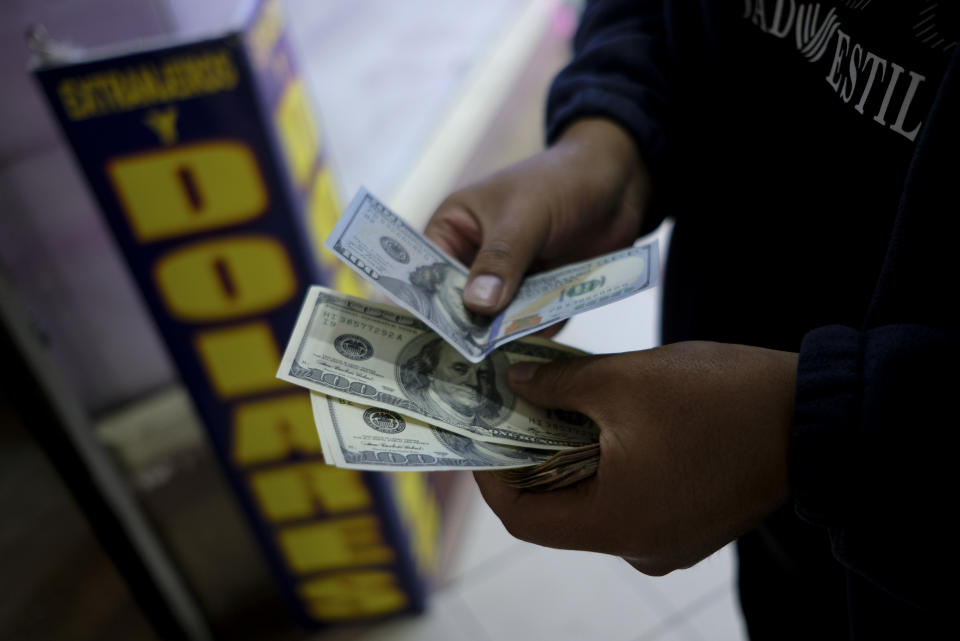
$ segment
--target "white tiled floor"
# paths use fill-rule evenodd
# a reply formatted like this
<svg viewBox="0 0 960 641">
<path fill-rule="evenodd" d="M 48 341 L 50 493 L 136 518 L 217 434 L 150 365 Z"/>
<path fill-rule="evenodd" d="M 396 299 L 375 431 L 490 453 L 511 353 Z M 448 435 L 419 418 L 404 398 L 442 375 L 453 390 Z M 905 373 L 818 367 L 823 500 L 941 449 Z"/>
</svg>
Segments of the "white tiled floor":
<svg viewBox="0 0 960 641">
<path fill-rule="evenodd" d="M 643 575 L 618 558 L 597 554 L 547 549 L 511 538 L 477 493 L 473 496 L 457 559 L 446 582 L 431 597 L 426 614 L 392 620 L 336 638 L 364 641 L 741 641 L 745 638 L 732 586 L 733 551 L 727 547 L 692 568 L 656 578 Z"/>
<path fill-rule="evenodd" d="M 456 560 L 447 578 L 431 598 L 428 613 L 350 632 L 349 641 L 741 641 L 746 639 L 733 585 L 734 551 L 730 545 L 691 568 L 660 577 L 646 577 L 618 558 L 590 553 L 552 550 L 513 539 L 474 489 Z M 572 319 L 556 339 L 594 353 L 644 349 L 656 345 L 659 292 L 655 289 Z M 660 230 L 663 247 L 670 231 L 669 224 Z"/>
</svg>

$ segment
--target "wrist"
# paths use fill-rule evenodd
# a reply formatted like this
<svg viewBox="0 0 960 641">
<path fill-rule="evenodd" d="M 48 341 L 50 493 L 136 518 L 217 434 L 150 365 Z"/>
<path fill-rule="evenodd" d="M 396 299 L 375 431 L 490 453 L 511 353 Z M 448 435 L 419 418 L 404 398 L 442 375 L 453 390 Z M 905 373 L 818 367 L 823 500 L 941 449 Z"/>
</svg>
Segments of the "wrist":
<svg viewBox="0 0 960 641">
<path fill-rule="evenodd" d="M 577 120 L 565 129 L 553 146 L 560 151 L 586 156 L 604 165 L 614 164 L 621 172 L 647 171 L 637 146 L 631 135 L 613 120 L 597 117 Z"/>
<path fill-rule="evenodd" d="M 620 229 L 616 234 L 628 234 L 631 240 L 639 234 L 652 189 L 651 178 L 638 146 L 628 131 L 612 120 L 598 117 L 578 120 L 566 128 L 550 150 L 556 163 L 563 167 L 576 167 L 577 171 L 569 184 L 576 187 L 568 192 L 574 196 L 565 200 L 560 209 L 571 228 L 578 227 L 585 212 L 591 212 L 591 218 L 619 220 Z"/>
</svg>

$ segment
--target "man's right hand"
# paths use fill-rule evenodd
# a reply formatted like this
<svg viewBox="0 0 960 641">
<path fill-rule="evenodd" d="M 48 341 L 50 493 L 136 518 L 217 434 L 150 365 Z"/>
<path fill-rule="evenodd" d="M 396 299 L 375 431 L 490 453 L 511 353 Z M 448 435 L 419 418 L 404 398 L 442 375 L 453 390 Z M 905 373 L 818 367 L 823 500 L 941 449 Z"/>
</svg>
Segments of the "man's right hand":
<svg viewBox="0 0 960 641">
<path fill-rule="evenodd" d="M 443 202 L 426 225 L 425 236 L 472 268 L 464 292 L 464 304 L 474 311 L 488 316 L 497 313 L 510 301 L 527 271 L 547 269 L 629 246 L 638 235 L 643 213 L 650 197 L 650 178 L 631 137 L 619 126 L 605 119 L 585 119 L 572 124 L 553 146 L 474 185 L 455 192 Z"/>
</svg>

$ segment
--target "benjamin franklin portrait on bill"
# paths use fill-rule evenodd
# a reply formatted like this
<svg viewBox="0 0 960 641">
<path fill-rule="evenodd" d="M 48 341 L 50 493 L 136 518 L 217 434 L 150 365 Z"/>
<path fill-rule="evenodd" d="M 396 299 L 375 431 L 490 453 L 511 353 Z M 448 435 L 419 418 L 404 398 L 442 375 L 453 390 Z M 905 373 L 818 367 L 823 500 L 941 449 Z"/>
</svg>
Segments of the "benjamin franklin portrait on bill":
<svg viewBox="0 0 960 641">
<path fill-rule="evenodd" d="M 457 425 L 478 427 L 481 431 L 501 424 L 512 412 L 515 400 L 514 394 L 506 384 L 506 372 L 510 364 L 503 354 L 495 351 L 481 363 L 475 364 L 469 362 L 443 339 L 435 334 L 429 333 L 417 338 L 404 347 L 398 358 L 396 374 L 398 384 L 409 399 L 417 403 L 423 413 Z"/>
<path fill-rule="evenodd" d="M 424 318 L 428 319 L 440 328 L 440 332 L 463 340 L 472 351 L 479 354 L 482 350 L 481 346 L 487 338 L 490 319 L 474 314 L 463 305 L 462 294 L 467 277 L 448 263 L 439 262 L 429 265 L 422 265 L 409 274 L 409 282 L 390 277 L 381 277 L 378 282 L 411 309 L 415 310 Z"/>
</svg>

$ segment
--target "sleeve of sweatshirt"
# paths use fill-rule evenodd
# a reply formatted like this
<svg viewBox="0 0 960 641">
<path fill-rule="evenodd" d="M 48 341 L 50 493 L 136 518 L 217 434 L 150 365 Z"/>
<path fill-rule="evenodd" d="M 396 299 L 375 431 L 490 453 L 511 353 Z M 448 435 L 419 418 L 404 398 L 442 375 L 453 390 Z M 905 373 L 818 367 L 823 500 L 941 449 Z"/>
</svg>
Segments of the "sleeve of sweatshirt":
<svg viewBox="0 0 960 641">
<path fill-rule="evenodd" d="M 665 137 L 663 124 L 666 96 L 664 73 L 665 53 L 665 32 L 662 0 L 588 0 L 574 42 L 574 57 L 553 81 L 547 101 L 547 140 L 552 143 L 573 120 L 590 116 L 603 116 L 615 121 L 632 134 L 648 164 L 655 163 L 663 150 Z"/>
<path fill-rule="evenodd" d="M 848 568 L 894 595 L 919 606 L 938 603 L 936 574 L 952 556 L 946 521 L 954 501 L 947 491 L 956 485 L 949 480 L 954 464 L 957 422 L 953 400 L 958 391 L 958 340 L 954 333 L 919 325 L 889 325 L 862 332 L 838 326 L 820 328 L 806 335 L 800 352 L 791 461 L 791 474 L 797 511 L 804 519 L 828 529 L 835 557 Z"/>
</svg>

